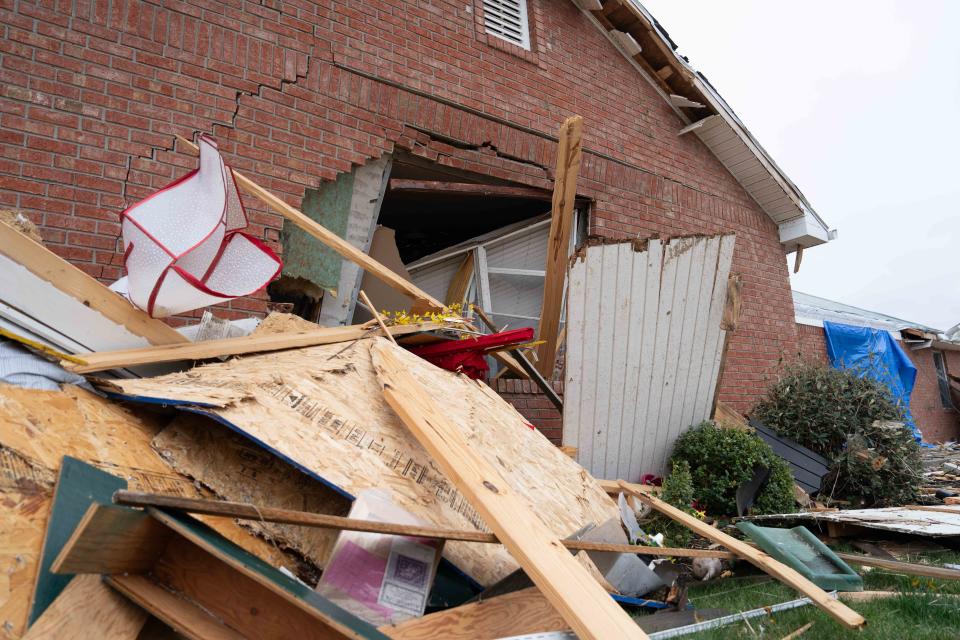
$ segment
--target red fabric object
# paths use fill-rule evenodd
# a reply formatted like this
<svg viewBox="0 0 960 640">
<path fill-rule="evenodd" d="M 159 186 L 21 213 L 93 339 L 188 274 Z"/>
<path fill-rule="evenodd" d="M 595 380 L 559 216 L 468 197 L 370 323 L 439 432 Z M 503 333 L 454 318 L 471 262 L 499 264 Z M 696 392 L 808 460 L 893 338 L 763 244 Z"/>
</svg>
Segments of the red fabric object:
<svg viewBox="0 0 960 640">
<path fill-rule="evenodd" d="M 461 372 L 473 379 L 481 379 L 487 376 L 489 368 L 484 357 L 489 351 L 497 348 L 532 341 L 534 334 L 533 328 L 524 328 L 459 340 L 451 340 L 428 345 L 411 347 L 409 351 L 446 370 Z"/>
<path fill-rule="evenodd" d="M 645 485 L 662 486 L 662 478 L 653 474 L 647 474 L 643 475 L 640 481 L 640 484 Z"/>
</svg>

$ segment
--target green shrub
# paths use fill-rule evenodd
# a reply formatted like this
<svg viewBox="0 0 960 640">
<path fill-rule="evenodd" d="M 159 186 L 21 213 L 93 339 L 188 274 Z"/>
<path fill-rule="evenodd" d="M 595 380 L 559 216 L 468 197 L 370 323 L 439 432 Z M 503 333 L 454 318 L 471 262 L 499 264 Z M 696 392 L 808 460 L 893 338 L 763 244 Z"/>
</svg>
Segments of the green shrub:
<svg viewBox="0 0 960 640">
<path fill-rule="evenodd" d="M 908 428 L 897 424 L 904 414 L 885 386 L 869 378 L 860 378 L 853 371 L 835 369 L 821 364 L 799 363 L 790 366 L 752 412 L 753 416 L 777 432 L 821 454 L 831 462 L 831 469 L 820 490 L 833 498 L 848 500 L 854 506 L 890 506 L 915 502 L 918 496 L 921 473 L 919 448 Z"/>
<path fill-rule="evenodd" d="M 663 480 L 660 498 L 673 506 L 691 515 L 696 515 L 696 511 L 692 506 L 695 499 L 693 483 L 690 468 L 686 461 L 682 460 L 672 462 L 670 474 Z M 652 535 L 662 531 L 665 537 L 664 546 L 679 547 L 688 547 L 692 538 L 692 534 L 689 529 L 666 516 L 656 513 L 643 527 Z"/>
<path fill-rule="evenodd" d="M 793 478 L 787 463 L 774 453 L 770 447 L 751 431 L 721 428 L 710 422 L 705 422 L 677 438 L 671 459 L 672 463 L 685 462 L 689 465 L 695 498 L 700 507 L 713 516 L 736 516 L 736 493 L 740 484 L 751 479 L 756 466 L 764 466 L 772 470 L 769 480 L 757 496 L 750 512 L 757 514 L 790 512 L 794 510 Z"/>
</svg>

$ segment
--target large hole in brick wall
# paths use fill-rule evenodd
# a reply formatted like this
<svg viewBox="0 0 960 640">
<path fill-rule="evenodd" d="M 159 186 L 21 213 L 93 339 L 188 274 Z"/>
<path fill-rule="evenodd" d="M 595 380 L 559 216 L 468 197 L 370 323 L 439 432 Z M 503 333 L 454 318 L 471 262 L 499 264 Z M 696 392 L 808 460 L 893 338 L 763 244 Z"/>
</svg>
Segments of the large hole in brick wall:
<svg viewBox="0 0 960 640">
<path fill-rule="evenodd" d="M 535 218 L 550 211 L 550 192 L 543 192 L 541 198 L 535 197 L 536 190 L 476 175 L 453 171 L 412 158 L 401 156 L 395 159 L 390 177 L 390 182 L 380 213 L 379 224 L 394 230 L 400 257 L 405 264 L 459 243 L 524 220 Z M 478 189 L 476 193 L 465 192 L 461 185 L 476 185 Z M 482 185 L 492 187 L 487 193 L 481 190 Z M 511 196 L 511 189 L 515 189 L 521 196 Z M 444 183 L 448 183 L 452 186 L 446 189 Z"/>
</svg>

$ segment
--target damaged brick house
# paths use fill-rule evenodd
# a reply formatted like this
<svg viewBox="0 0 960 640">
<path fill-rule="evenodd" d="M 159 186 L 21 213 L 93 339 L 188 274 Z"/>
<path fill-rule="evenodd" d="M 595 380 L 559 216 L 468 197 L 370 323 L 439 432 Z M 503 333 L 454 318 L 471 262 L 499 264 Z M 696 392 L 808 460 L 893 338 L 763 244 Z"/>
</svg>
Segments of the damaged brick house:
<svg viewBox="0 0 960 640">
<path fill-rule="evenodd" d="M 232 165 L 357 245 L 374 251 L 378 224 L 393 231 L 387 250 L 406 265 L 462 242 L 523 222 L 532 224 L 548 211 L 558 126 L 571 113 L 584 117 L 583 161 L 578 184 L 578 238 L 643 238 L 653 235 L 737 233 L 732 269 L 743 277 L 741 325 L 731 339 L 719 399 L 742 412 L 752 407 L 784 355 L 797 353 L 799 345 L 785 254 L 827 242 L 833 234 L 703 76 L 677 54 L 667 34 L 638 3 L 627 0 L 460 0 L 229 2 L 22 2 L 0 8 L 0 207 L 20 209 L 36 222 L 48 247 L 106 283 L 122 276 L 117 213 L 193 168 L 196 159 L 175 148 L 173 136 L 209 132 Z M 284 255 L 285 275 L 266 292 L 226 304 L 217 314 L 234 318 L 265 314 L 269 300 L 294 302 L 299 313 L 327 324 L 351 321 L 359 273 L 282 226 L 282 219 L 247 201 L 254 233 Z M 501 379 L 499 389 L 552 438 L 559 439 L 559 416 L 528 384 Z M 537 299 L 538 283 L 530 283 L 525 294 Z"/>
</svg>

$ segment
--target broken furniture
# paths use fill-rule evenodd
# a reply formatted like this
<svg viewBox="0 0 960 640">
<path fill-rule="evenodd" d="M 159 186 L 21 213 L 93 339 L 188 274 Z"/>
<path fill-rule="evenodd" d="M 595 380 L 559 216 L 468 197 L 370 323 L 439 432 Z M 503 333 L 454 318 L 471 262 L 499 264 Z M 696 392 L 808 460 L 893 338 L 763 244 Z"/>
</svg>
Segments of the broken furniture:
<svg viewBox="0 0 960 640">
<path fill-rule="evenodd" d="M 801 526 L 788 529 L 761 527 L 749 522 L 737 522 L 737 527 L 767 553 L 792 568 L 822 589 L 840 591 L 863 591 L 863 579 L 808 530 Z"/>
</svg>

